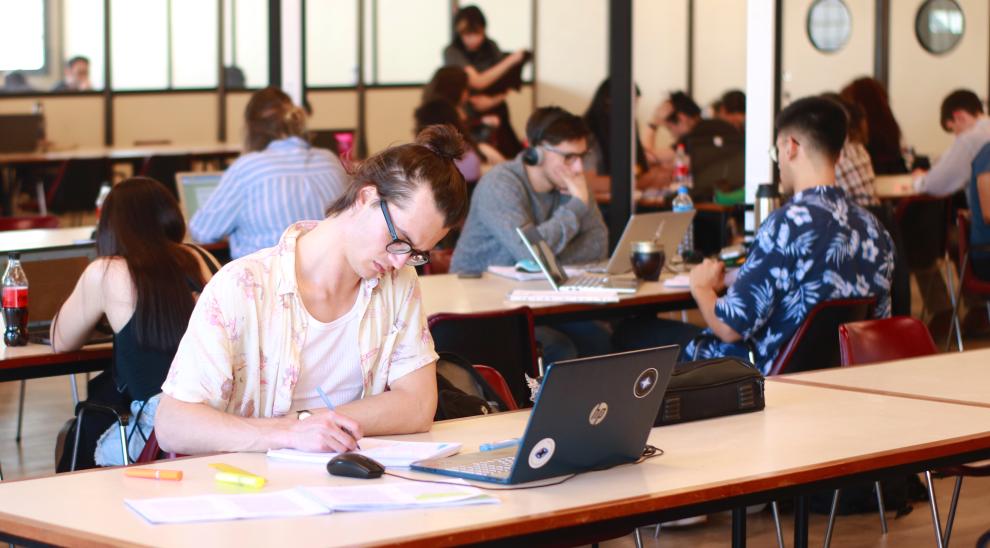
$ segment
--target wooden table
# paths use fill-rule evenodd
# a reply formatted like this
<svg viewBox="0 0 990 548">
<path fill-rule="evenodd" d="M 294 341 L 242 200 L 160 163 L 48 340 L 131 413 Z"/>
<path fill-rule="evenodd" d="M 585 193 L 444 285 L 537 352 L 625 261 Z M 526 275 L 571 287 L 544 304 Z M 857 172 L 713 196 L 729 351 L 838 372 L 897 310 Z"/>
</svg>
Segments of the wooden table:
<svg viewBox="0 0 990 548">
<path fill-rule="evenodd" d="M 0 344 L 0 382 L 67 375 L 71 374 L 102 371 L 109 366 L 112 355 L 112 343 L 90 345 L 76 351 L 54 353 L 50 346 L 32 343 L 19 347 L 8 347 Z"/>
<path fill-rule="evenodd" d="M 470 313 L 498 311 L 529 306 L 538 320 L 550 318 L 559 319 L 563 316 L 572 317 L 593 317 L 598 319 L 647 311 L 680 310 L 696 306 L 687 288 L 665 288 L 661 282 L 645 282 L 635 294 L 622 295 L 619 302 L 603 304 L 534 302 L 514 302 L 507 299 L 508 294 L 514 289 L 547 290 L 551 288 L 547 280 L 520 282 L 485 272 L 480 279 L 463 279 L 454 274 L 431 275 L 419 277 L 422 292 L 424 309 L 427 315 L 438 313 Z"/>
<path fill-rule="evenodd" d="M 194 145 L 160 145 L 143 147 L 93 147 L 62 150 L 20 152 L 16 153 L 0 153 L 0 166 L 9 166 L 31 164 L 56 163 L 74 159 L 107 159 L 114 162 L 119 161 L 127 161 L 157 156 L 190 155 L 196 157 L 228 157 L 235 156 L 241 153 L 243 147 L 239 144 L 229 143 L 210 143 Z"/>
<path fill-rule="evenodd" d="M 357 485 L 362 481 L 328 476 L 322 466 L 268 461 L 262 454 L 232 454 L 164 462 L 160 467 L 183 470 L 185 478 L 179 483 L 125 478 L 120 468 L 0 483 L 0 530 L 11 541 L 22 539 L 61 545 L 98 544 L 176 546 L 209 545 L 266 546 L 303 546 L 404 544 L 436 546 L 490 541 L 543 543 L 605 530 L 621 533 L 635 526 L 836 487 L 855 480 L 910 472 L 990 456 L 990 409 L 768 381 L 766 411 L 653 429 L 649 441 L 666 452 L 641 464 L 580 475 L 560 485 L 528 490 L 493 492 L 502 500 L 500 505 L 379 513 L 340 513 L 319 517 L 151 526 L 125 507 L 122 499 L 219 493 L 207 463 L 222 461 L 267 477 L 266 491 L 305 485 Z M 465 451 L 474 451 L 481 442 L 521 435 L 529 413 L 524 411 L 435 424 L 433 430 L 407 439 L 463 442 Z M 796 546 L 806 545 L 807 509 L 800 497 L 795 519 L 805 521 L 796 528 Z M 383 482 L 403 481 L 389 476 Z"/>
<path fill-rule="evenodd" d="M 875 188 L 877 197 L 883 200 L 890 200 L 913 196 L 917 194 L 913 186 L 913 176 L 909 174 L 895 175 L 877 176 L 875 179 Z"/>
<path fill-rule="evenodd" d="M 6 231 L 0 231 L 0 253 L 7 253 L 13 251 L 50 251 L 70 248 L 93 247 L 95 243 L 92 236 L 96 227 L 92 225 L 75 227 L 30 229 Z"/>
<path fill-rule="evenodd" d="M 990 407 L 990 348 L 956 353 L 943 354 L 922 358 L 851 367 L 837 368 L 799 373 L 781 378 L 782 381 L 826 388 L 849 390 L 922 400 L 946 402 L 967 405 Z"/>
</svg>

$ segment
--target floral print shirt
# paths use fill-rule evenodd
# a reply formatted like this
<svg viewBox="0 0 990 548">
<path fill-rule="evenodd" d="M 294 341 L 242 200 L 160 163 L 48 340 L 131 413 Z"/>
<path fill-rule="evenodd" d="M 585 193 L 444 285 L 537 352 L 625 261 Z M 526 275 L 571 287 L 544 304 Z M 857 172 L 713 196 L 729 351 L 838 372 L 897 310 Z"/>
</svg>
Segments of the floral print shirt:
<svg viewBox="0 0 990 548">
<path fill-rule="evenodd" d="M 685 359 L 704 359 L 728 355 L 747 357 L 748 345 L 753 349 L 757 367 L 767 374 L 781 348 L 791 339 L 815 304 L 826 300 L 872 296 L 878 298 L 874 316 L 880 318 L 890 316 L 890 290 L 894 264 L 894 249 L 891 237 L 872 214 L 851 202 L 840 188 L 833 186 L 819 186 L 796 193 L 791 200 L 771 214 L 759 229 L 747 259 L 733 284 L 715 304 L 715 315 L 743 337 L 743 341 L 725 344 L 708 329 L 685 348 Z"/>
<path fill-rule="evenodd" d="M 296 240 L 317 225 L 317 221 L 303 221 L 290 226 L 276 247 L 264 249 L 230 263 L 211 279 L 198 300 L 163 387 L 163 392 L 181 401 L 206 404 L 216 409 L 246 417 L 277 417 L 289 413 L 301 366 L 301 351 L 306 343 L 308 316 L 298 292 L 295 271 Z M 355 303 L 360 313 L 357 342 L 363 378 L 363 397 L 382 393 L 400 377 L 438 360 L 422 307 L 418 278 L 413 267 L 406 267 L 375 279 L 362 280 Z"/>
</svg>

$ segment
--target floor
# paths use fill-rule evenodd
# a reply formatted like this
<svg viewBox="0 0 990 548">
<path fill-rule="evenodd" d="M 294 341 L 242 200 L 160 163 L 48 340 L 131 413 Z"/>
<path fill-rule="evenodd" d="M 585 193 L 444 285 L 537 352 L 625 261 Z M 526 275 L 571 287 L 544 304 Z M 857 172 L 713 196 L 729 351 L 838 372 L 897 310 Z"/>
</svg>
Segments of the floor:
<svg viewBox="0 0 990 548">
<path fill-rule="evenodd" d="M 19 445 L 15 441 L 19 382 L 0 383 L 0 460 L 5 480 L 50 475 L 54 469 L 54 446 L 58 431 L 72 415 L 73 407 L 68 377 L 31 380 L 27 382 L 23 440 Z M 931 518 L 926 503 L 915 503 L 911 513 L 896 519 L 892 512 L 888 512 L 889 534 L 881 537 L 877 514 L 842 516 L 838 518 L 833 537 L 833 546 L 865 547 L 924 546 L 934 543 Z M 951 541 L 954 546 L 973 547 L 981 534 L 990 529 L 990 478 L 969 478 L 964 485 Z M 710 516 L 707 523 L 678 529 L 665 528 L 655 540 L 652 527 L 641 529 L 644 546 L 704 548 L 729 545 L 731 518 L 727 513 Z M 760 547 L 777 545 L 771 513 L 764 511 L 750 516 L 747 522 L 749 545 Z M 936 490 L 943 519 L 947 511 L 953 485 L 951 480 L 936 480 Z M 821 545 L 827 516 L 813 515 L 811 525 L 811 545 Z M 990 347 L 990 337 L 968 338 L 965 342 L 967 350 Z M 785 545 L 792 545 L 792 515 L 784 513 Z M 611 547 L 634 546 L 633 536 L 629 535 L 603 544 Z M 85 376 L 78 375 L 80 388 L 85 387 Z M 687 316 L 692 322 L 698 319 L 695 312 Z"/>
</svg>

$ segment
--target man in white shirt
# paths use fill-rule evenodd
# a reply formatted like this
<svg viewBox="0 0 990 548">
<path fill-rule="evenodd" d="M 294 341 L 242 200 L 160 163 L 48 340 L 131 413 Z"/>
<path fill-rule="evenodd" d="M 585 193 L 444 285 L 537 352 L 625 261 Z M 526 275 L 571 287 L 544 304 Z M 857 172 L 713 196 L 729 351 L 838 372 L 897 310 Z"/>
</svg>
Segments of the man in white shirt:
<svg viewBox="0 0 990 548">
<path fill-rule="evenodd" d="M 947 132 L 953 133 L 956 137 L 953 143 L 928 172 L 915 170 L 914 187 L 917 192 L 938 196 L 948 196 L 964 188 L 971 175 L 971 165 L 979 150 L 990 141 L 990 119 L 985 115 L 982 103 L 978 96 L 971 91 L 959 89 L 949 94 L 943 101 L 941 107 L 941 126 Z"/>
</svg>

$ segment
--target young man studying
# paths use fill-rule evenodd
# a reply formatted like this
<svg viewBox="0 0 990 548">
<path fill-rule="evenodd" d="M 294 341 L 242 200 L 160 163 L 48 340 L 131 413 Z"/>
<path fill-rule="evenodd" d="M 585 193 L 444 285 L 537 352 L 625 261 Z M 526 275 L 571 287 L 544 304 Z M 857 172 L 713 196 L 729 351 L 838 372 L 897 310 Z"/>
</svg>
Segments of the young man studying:
<svg viewBox="0 0 990 548">
<path fill-rule="evenodd" d="M 708 259 L 690 271 L 691 292 L 709 328 L 683 351 L 683 359 L 701 359 L 729 355 L 745 357 L 752 346 L 758 368 L 767 373 L 781 348 L 790 340 L 815 304 L 832 299 L 872 296 L 877 298 L 875 317 L 890 316 L 890 289 L 894 263 L 894 250 L 892 239 L 872 213 L 853 203 L 835 183 L 835 165 L 846 138 L 847 120 L 841 106 L 825 98 L 813 97 L 797 100 L 781 112 L 776 121 L 778 136 L 771 157 L 778 163 L 783 193 L 793 193 L 793 198 L 772 213 L 759 228 L 750 255 L 723 297 L 717 295 L 724 286 L 723 263 Z"/>
<path fill-rule="evenodd" d="M 183 453 L 218 451 L 264 451 L 275 447 L 317 451 L 353 450 L 362 435 L 399 434 L 429 430 L 436 407 L 435 353 L 422 308 L 418 280 L 411 266 L 428 262 L 428 252 L 466 215 L 466 186 L 453 161 L 465 151 L 463 141 L 450 126 L 431 126 L 422 132 L 415 143 L 393 147 L 362 163 L 345 193 L 328 209 L 326 220 L 300 222 L 287 229 L 276 247 L 264 249 L 228 264 L 208 284 L 197 303 L 166 380 L 154 427 L 162 449 Z M 326 409 L 317 389 L 325 390 L 336 409 Z"/>
</svg>

